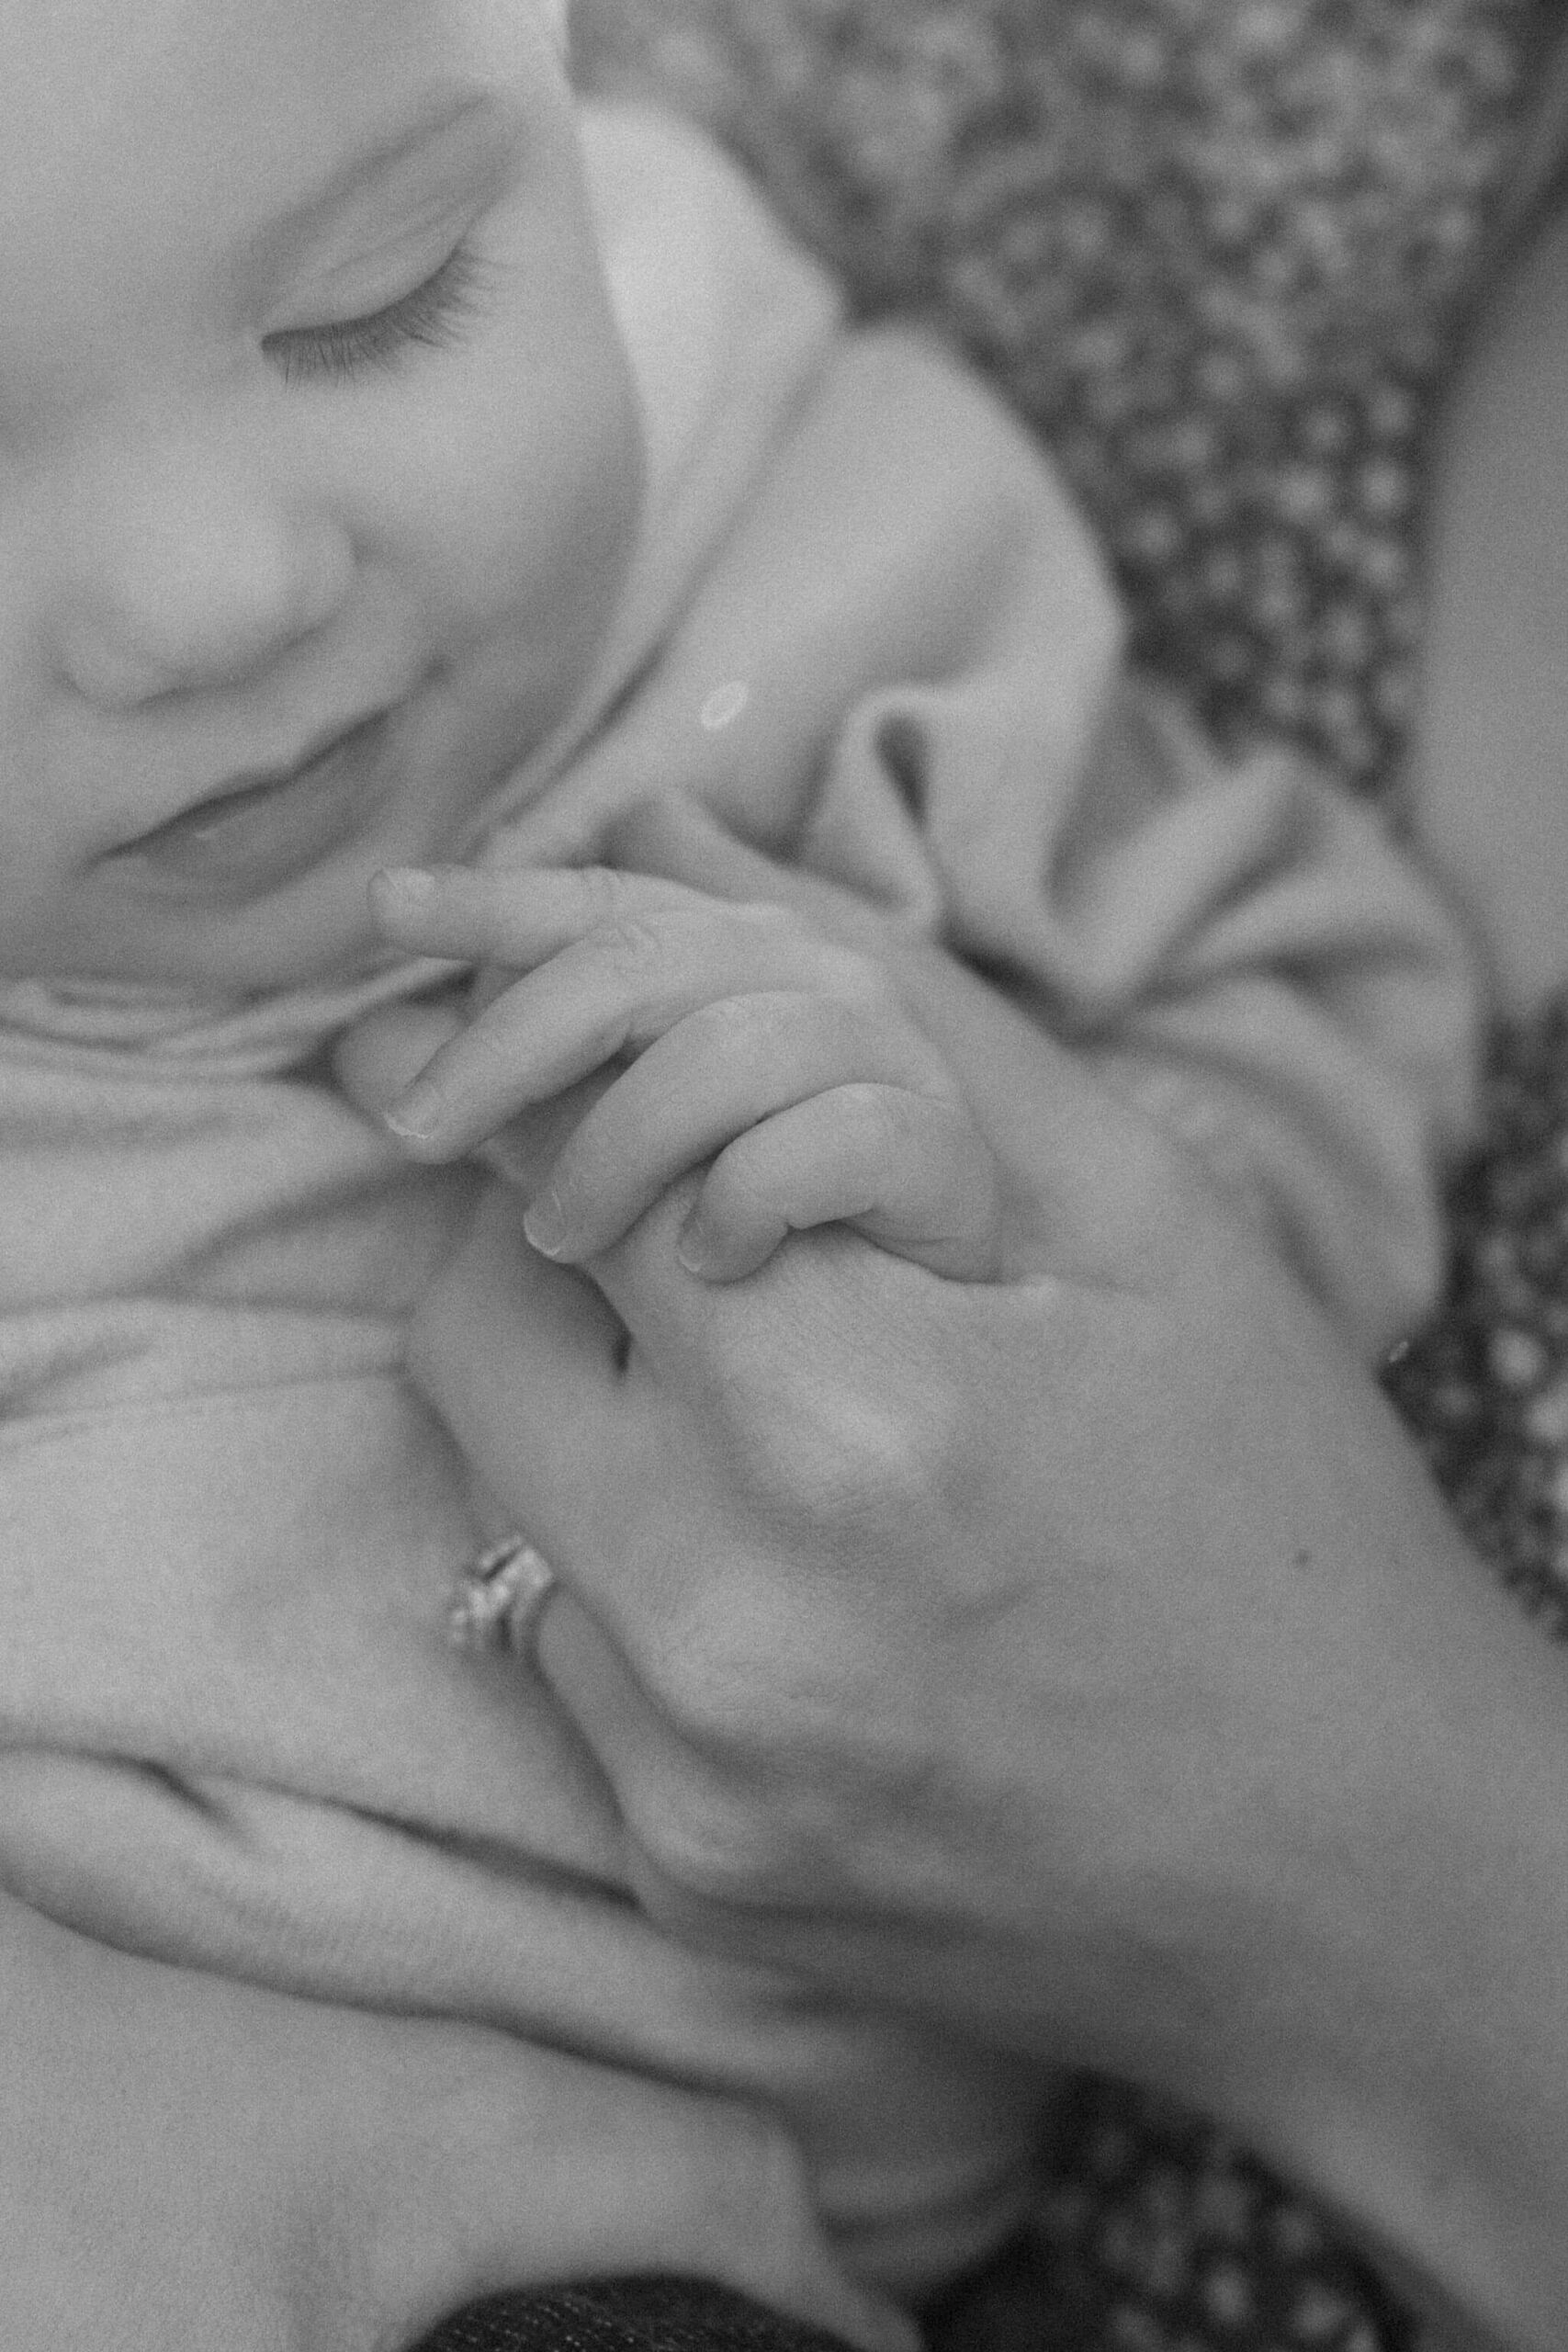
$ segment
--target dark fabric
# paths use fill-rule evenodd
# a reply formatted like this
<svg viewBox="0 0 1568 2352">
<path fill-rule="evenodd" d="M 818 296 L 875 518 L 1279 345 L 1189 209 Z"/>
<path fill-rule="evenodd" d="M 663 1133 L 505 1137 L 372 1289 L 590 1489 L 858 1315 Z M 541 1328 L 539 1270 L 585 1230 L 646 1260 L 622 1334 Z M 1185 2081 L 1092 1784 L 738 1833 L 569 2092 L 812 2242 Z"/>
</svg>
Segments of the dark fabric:
<svg viewBox="0 0 1568 2352">
<path fill-rule="evenodd" d="M 1415 2352 L 1416 2333 L 1371 2276 L 1306 2204 L 1206 2123 L 1117 2086 L 1084 2080 L 1069 2103 L 1032 2221 L 1005 2250 L 923 2315 L 930 2352 Z M 603 2281 L 495 2300 L 451 2321 L 418 2352 L 825 2352 L 833 2340 L 702 2281 Z"/>
<path fill-rule="evenodd" d="M 419 2352 L 840 2352 L 836 2338 L 778 2315 L 729 2290 L 701 2281 L 660 2278 L 590 2282 L 494 2299 L 451 2319 Z"/>
<path fill-rule="evenodd" d="M 1391 1396 L 1425 1447 L 1435 1475 L 1478 1548 L 1544 1633 L 1568 1640 L 1568 1001 L 1559 1000 L 1530 1020 L 1503 1028 L 1494 1041 L 1483 1115 L 1486 1142 L 1453 1184 L 1449 1206 L 1454 1257 L 1447 1299 L 1429 1327 L 1393 1356 L 1386 1376 Z"/>
<path fill-rule="evenodd" d="M 1560 22 L 1555 0 L 575 0 L 585 60 L 604 79 L 650 77 L 711 122 L 754 164 L 779 206 L 839 269 L 863 310 L 925 312 L 972 353 L 1048 445 L 1118 567 L 1140 658 L 1169 678 L 1225 741 L 1291 738 L 1364 790 L 1386 793 L 1399 767 L 1420 635 L 1418 514 L 1430 408 L 1450 368 L 1457 324 L 1473 297 L 1543 33 Z"/>
<path fill-rule="evenodd" d="M 932 2352 L 1413 2352 L 1418 2337 L 1410 2321 L 1309 2205 L 1207 2122 L 1118 2086 L 1086 2080 L 1077 2086 L 1032 2223 L 1000 2257 L 928 2315 Z"/>
</svg>

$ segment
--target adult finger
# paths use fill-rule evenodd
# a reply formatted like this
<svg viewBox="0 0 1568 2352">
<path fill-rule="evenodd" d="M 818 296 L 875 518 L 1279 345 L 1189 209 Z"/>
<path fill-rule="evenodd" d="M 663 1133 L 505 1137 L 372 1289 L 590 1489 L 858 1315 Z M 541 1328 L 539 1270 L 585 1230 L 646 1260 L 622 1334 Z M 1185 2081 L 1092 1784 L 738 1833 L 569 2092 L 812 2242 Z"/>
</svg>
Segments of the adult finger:
<svg viewBox="0 0 1568 2352">
<path fill-rule="evenodd" d="M 721 1153 L 705 1181 L 678 1247 L 682 1264 L 710 1282 L 735 1281 L 755 1272 L 791 1233 L 835 1222 L 848 1224 L 882 1247 L 943 1275 L 970 1280 L 994 1280 L 999 1271 L 1001 1205 L 994 1155 L 962 1105 L 894 1086 L 857 1083 L 818 1094 L 750 1129 Z"/>
<path fill-rule="evenodd" d="M 474 1469 L 554 1570 L 558 1582 L 533 1612 L 525 1647 L 546 1674 L 562 1665 L 557 1695 L 615 1792 L 626 1826 L 628 1858 L 660 1848 L 689 1816 L 694 1741 L 700 1747 L 731 1668 L 767 1655 L 772 1624 L 798 1634 L 795 1590 L 738 1538 L 722 1478 L 716 1493 L 680 1394 L 622 1352 L 615 1319 L 584 1278 L 542 1261 L 522 1241 L 515 1204 L 498 1192 L 431 1293 L 415 1321 L 409 1368 Z M 714 1295 L 676 1264 L 673 1276 L 693 1294 Z M 722 1377 L 722 1366 L 698 1362 L 697 1376 Z M 728 1562 L 716 1586 L 714 1561 Z"/>
<path fill-rule="evenodd" d="M 892 1009 L 878 1014 L 808 992 L 758 991 L 701 1006 L 654 1042 L 607 1090 L 570 1136 L 548 1177 L 548 1236 L 536 1204 L 527 1227 L 536 1244 L 559 1259 L 581 1261 L 616 1241 L 679 1175 L 713 1157 L 740 1133 L 812 1096 L 860 1083 L 886 1085 L 950 1101 L 956 1093 L 937 1056 Z"/>
<path fill-rule="evenodd" d="M 659 1445 L 649 1432 L 647 1391 L 627 1380 L 628 1335 L 618 1317 L 586 1274 L 551 1264 L 529 1245 L 522 1227 L 523 1204 L 507 1186 L 489 1189 L 464 1240 L 422 1300 L 410 1328 L 408 1374 L 449 1428 L 466 1459 L 495 1493 L 508 1498 L 518 1528 L 570 1578 L 575 1560 L 604 1561 L 612 1575 L 634 1542 L 638 1482 L 651 1474 Z M 514 1499 L 525 1479 L 526 1505 Z"/>
<path fill-rule="evenodd" d="M 508 1185 L 489 1187 L 462 1243 L 422 1300 L 410 1329 L 409 1374 L 447 1424 L 467 1458 L 499 1495 L 514 1495 L 525 1464 L 530 1506 L 520 1531 L 563 1567 L 579 1555 L 618 1564 L 631 1539 L 639 1480 L 649 1475 L 660 1440 L 649 1430 L 647 1388 L 627 1379 L 628 1335 L 617 1314 L 585 1274 L 551 1264 L 530 1246 L 523 1229 L 523 1203 Z"/>
<path fill-rule="evenodd" d="M 533 1646 L 538 1670 L 587 1745 L 613 1792 L 624 1829 L 626 1882 L 650 1917 L 680 1939 L 778 1968 L 792 1965 L 792 1917 L 821 1920 L 833 1907 L 836 1889 L 811 1823 L 801 1825 L 784 1776 L 774 1773 L 761 1788 L 751 1724 L 738 1741 L 719 1729 L 727 1711 L 722 1642 L 704 1641 L 704 1660 L 712 1668 L 699 1709 L 683 1704 L 694 1679 L 687 1673 L 654 1697 L 600 1620 L 563 1589 L 544 1612 Z M 754 1683 L 755 1659 L 766 1638 L 776 1589 L 761 1596 L 762 1609 L 738 1607 L 732 1580 L 708 1594 L 709 1614 L 723 1611 L 738 1634 L 736 1657 Z"/>
<path fill-rule="evenodd" d="M 660 1645 L 689 1623 L 710 1578 L 713 1546 L 735 1542 L 726 1500 L 699 1449 L 687 1390 L 725 1379 L 723 1357 L 704 1343 L 726 1294 L 696 1280 L 674 1261 L 675 1229 L 692 1201 L 690 1185 L 676 1188 L 637 1229 L 672 1220 L 658 1244 L 673 1283 L 691 1297 L 692 1313 L 649 1314 L 650 1344 L 638 1344 L 587 1275 L 548 1263 L 525 1242 L 517 1198 L 499 1185 L 481 1205 L 467 1238 L 423 1300 L 412 1329 L 408 1368 L 480 1479 L 507 1503 L 519 1532 L 537 1545 L 572 1595 L 654 1685 L 668 1666 Z M 767 1324 L 753 1334 L 766 1347 Z M 739 1560 L 732 1583 L 745 1583 Z"/>
</svg>

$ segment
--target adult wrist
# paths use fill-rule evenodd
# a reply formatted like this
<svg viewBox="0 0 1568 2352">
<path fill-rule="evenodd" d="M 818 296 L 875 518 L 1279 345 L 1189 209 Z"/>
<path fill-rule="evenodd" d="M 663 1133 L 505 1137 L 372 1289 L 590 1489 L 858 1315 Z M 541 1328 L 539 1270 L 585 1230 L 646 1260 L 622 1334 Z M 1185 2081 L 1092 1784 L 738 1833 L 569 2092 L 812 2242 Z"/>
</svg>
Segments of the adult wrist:
<svg viewBox="0 0 1568 2352">
<path fill-rule="evenodd" d="M 1227 2117 L 1269 2160 L 1334 2207 L 1455 2346 L 1556 2352 L 1568 2312 L 1568 1696 L 1562 1658 L 1521 1619 L 1436 1506 L 1418 1523 L 1420 1577 L 1394 1577 L 1389 1595 L 1413 1611 L 1406 1642 L 1371 1651 L 1383 1681 L 1381 1716 L 1363 1759 L 1351 1759 L 1339 1787 L 1348 1810 L 1319 1817 L 1316 1866 L 1263 1970 L 1241 2064 L 1225 2076 Z"/>
</svg>

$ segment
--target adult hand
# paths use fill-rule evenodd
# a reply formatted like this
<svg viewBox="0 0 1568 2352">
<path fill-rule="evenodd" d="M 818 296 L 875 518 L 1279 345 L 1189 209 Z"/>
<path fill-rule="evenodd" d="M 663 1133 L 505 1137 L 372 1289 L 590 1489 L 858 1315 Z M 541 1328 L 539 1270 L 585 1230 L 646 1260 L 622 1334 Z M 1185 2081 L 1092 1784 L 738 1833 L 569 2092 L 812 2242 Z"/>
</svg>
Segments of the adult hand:
<svg viewBox="0 0 1568 2352">
<path fill-rule="evenodd" d="M 835 1231 L 792 1240 L 757 1277 L 723 1290 L 685 1274 L 674 1248 L 692 1187 L 678 1187 L 581 1279 L 526 1249 L 517 1199 L 500 1186 L 421 1317 L 414 1368 L 491 1487 L 513 1506 L 563 1580 L 538 1629 L 538 1660 L 615 1787 L 644 1902 L 677 1935 L 787 1964 L 836 1989 L 901 2001 L 1032 2052 L 1088 2060 L 1200 2100 L 1402 2251 L 1463 2311 L 1520 2342 L 1554 2343 L 1568 2289 L 1560 2213 L 1568 2207 L 1568 2016 L 1561 1968 L 1568 1906 L 1559 1792 L 1568 1782 L 1568 1719 L 1554 1664 L 1478 1574 L 1387 1412 L 1328 1325 L 1186 1159 L 979 983 L 911 945 L 906 984 L 948 1046 L 964 1028 L 991 1138 L 1032 1204 L 1029 1267 L 998 1285 L 954 1283 Z M 716 888 L 705 851 L 678 878 Z"/>
<path fill-rule="evenodd" d="M 683 2271 L 716 2278 L 881 2352 L 908 2352 L 906 2324 L 844 2280 L 813 2222 L 801 2168 L 783 2131 L 751 2109 L 681 2092 L 475 2028 L 329 2008 L 106 1951 L 0 1896 L 0 2340 L 30 2352 L 399 2352 L 457 2307 L 497 2290 L 619 2272 Z"/>
</svg>

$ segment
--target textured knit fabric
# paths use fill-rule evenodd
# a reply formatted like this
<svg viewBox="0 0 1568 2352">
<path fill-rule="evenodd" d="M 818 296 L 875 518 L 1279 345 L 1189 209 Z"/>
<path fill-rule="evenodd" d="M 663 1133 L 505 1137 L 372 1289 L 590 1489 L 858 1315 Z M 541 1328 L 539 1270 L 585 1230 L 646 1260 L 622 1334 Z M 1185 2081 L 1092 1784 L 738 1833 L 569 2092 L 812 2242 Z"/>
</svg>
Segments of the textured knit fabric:
<svg viewBox="0 0 1568 2352">
<path fill-rule="evenodd" d="M 838 2340 L 705 2282 L 671 2278 L 585 2282 L 523 2297 L 501 2297 L 457 2316 L 429 2342 L 425 2352 L 834 2352 Z"/>
</svg>

